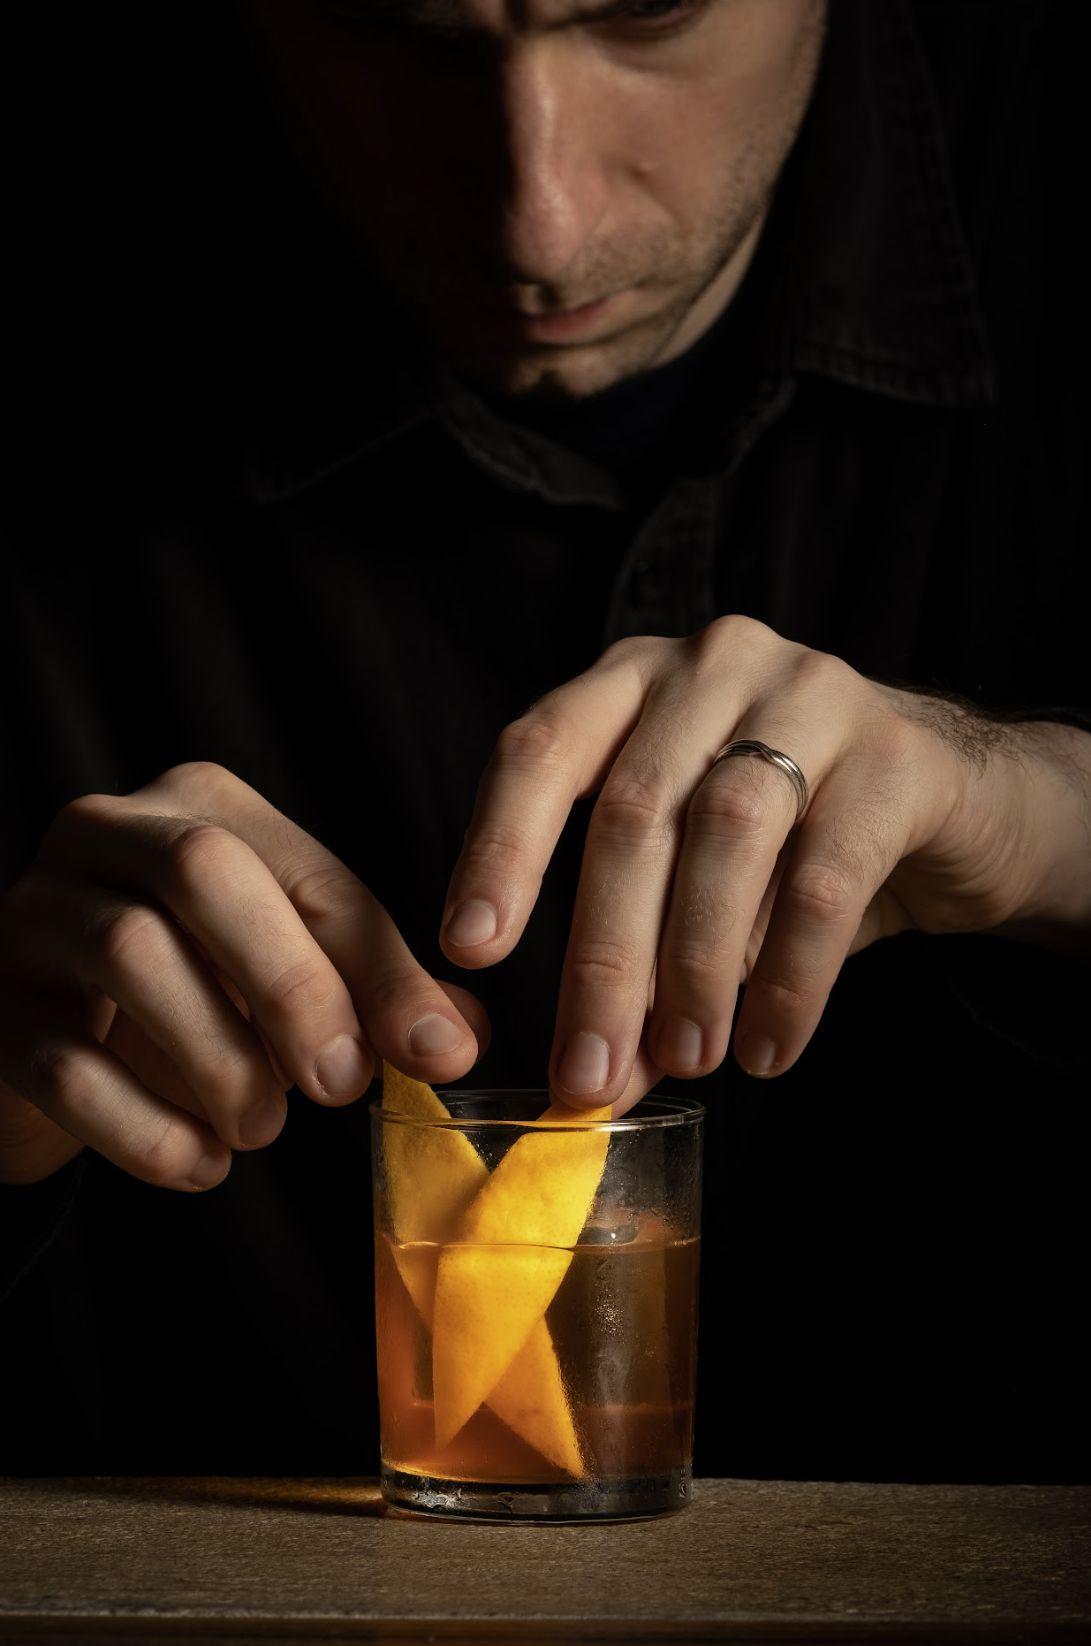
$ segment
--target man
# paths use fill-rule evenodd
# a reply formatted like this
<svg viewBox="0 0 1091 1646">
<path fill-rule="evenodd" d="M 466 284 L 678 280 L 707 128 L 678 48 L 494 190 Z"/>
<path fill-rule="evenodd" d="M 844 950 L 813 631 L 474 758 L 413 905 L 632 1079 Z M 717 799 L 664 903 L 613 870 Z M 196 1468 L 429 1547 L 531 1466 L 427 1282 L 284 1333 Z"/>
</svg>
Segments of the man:
<svg viewBox="0 0 1091 1646">
<path fill-rule="evenodd" d="M 432 1083 L 533 1084 L 622 1113 L 653 1085 L 702 1077 L 710 1111 L 699 1467 L 708 1472 L 1027 1478 L 1080 1468 L 1075 1346 L 1066 1333 L 1065 1183 L 1086 1133 L 1070 1102 L 1083 1051 L 1070 1025 L 1091 918 L 1088 834 L 1091 738 L 1082 727 L 1065 408 L 1036 401 L 1038 361 L 1053 339 L 1038 238 L 1016 259 L 998 225 L 998 177 L 1025 214 L 1050 155 L 1009 174 L 1018 122 L 974 148 L 1047 44 L 1014 8 L 988 50 L 994 95 L 966 92 L 973 14 L 817 0 L 526 0 L 282 0 L 240 8 L 240 25 L 305 194 L 322 204 L 326 230 L 275 167 L 259 257 L 228 257 L 203 308 L 180 281 L 200 370 L 158 353 L 139 383 L 152 408 L 45 457 L 13 536 L 11 665 L 36 720 L 12 738 L 1 1050 L 4 1199 L 15 1256 L 6 1325 L 26 1351 L 17 1402 L 37 1410 L 11 1466 L 347 1471 L 372 1465 L 373 1418 L 358 1411 L 367 1358 L 363 1095 L 380 1055 Z M 447 962 L 477 970 L 489 1006 L 432 973 L 436 926 Z"/>
</svg>

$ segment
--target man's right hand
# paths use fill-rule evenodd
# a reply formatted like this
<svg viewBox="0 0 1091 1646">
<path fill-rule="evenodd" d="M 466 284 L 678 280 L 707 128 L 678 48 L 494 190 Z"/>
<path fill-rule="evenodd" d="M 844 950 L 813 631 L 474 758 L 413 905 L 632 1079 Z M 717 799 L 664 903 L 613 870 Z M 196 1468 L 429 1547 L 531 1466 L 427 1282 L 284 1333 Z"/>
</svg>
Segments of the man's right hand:
<svg viewBox="0 0 1091 1646">
<path fill-rule="evenodd" d="M 133 1176 L 158 1186 L 194 1191 L 218 1184 L 229 1170 L 232 1150 L 261 1147 L 281 1132 L 293 1083 L 315 1102 L 332 1106 L 354 1101 L 367 1089 L 379 1057 L 432 1084 L 453 1080 L 473 1066 L 488 1038 L 485 1012 L 467 991 L 438 983 L 418 965 L 384 909 L 343 863 L 236 776 L 212 763 L 177 766 L 130 796 L 89 795 L 73 801 L 56 817 L 31 868 L 0 897 L 0 1182 L 29 1184 L 46 1178 L 87 1144 Z"/>
</svg>

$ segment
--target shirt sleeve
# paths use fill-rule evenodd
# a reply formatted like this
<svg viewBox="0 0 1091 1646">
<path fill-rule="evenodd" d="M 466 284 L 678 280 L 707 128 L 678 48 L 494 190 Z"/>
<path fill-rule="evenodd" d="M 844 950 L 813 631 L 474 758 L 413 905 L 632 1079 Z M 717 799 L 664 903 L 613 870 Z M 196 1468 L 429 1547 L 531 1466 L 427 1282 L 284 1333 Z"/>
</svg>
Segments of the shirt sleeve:
<svg viewBox="0 0 1091 1646">
<path fill-rule="evenodd" d="M 26 1186 L 0 1185 L 0 1307 L 50 1246 L 67 1220 L 79 1194 L 86 1170 L 86 1150 L 41 1182 Z"/>
</svg>

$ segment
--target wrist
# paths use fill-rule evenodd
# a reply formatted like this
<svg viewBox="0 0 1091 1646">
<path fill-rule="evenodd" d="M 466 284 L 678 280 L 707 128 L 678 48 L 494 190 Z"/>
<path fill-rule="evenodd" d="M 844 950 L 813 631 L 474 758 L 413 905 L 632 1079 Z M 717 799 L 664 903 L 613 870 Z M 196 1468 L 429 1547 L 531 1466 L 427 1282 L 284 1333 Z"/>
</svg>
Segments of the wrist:
<svg viewBox="0 0 1091 1646">
<path fill-rule="evenodd" d="M 1032 722 L 1010 727 L 1020 780 L 1024 818 L 1019 832 L 1031 851 L 1031 868 L 1025 891 L 1013 913 L 997 930 L 1006 935 L 1085 953 L 1091 952 L 1091 734 L 1060 723 Z"/>
</svg>

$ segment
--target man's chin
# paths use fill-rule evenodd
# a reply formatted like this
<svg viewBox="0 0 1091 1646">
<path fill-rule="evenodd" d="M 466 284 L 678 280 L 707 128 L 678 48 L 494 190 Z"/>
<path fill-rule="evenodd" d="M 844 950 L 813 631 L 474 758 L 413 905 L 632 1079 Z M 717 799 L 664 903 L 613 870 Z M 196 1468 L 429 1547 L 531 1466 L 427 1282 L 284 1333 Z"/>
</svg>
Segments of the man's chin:
<svg viewBox="0 0 1091 1646">
<path fill-rule="evenodd" d="M 439 345 L 442 356 L 463 378 L 486 391 L 500 396 L 530 400 L 575 401 L 603 392 L 626 379 L 655 366 L 674 328 L 659 324 L 635 326 L 609 338 L 589 342 L 547 346 L 486 338 L 482 335 L 444 339 Z"/>
<path fill-rule="evenodd" d="M 541 351 L 535 357 L 510 355 L 487 357 L 480 354 L 466 354 L 457 368 L 466 380 L 491 393 L 507 398 L 556 403 L 580 400 L 603 391 L 631 374 L 633 370 L 605 360 L 600 353 L 594 358 L 588 358 L 594 350 Z"/>
</svg>

